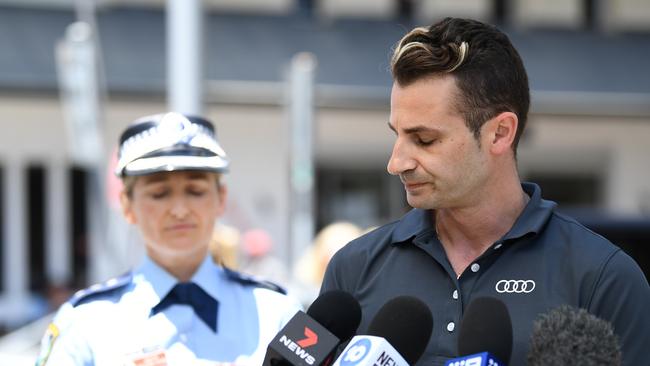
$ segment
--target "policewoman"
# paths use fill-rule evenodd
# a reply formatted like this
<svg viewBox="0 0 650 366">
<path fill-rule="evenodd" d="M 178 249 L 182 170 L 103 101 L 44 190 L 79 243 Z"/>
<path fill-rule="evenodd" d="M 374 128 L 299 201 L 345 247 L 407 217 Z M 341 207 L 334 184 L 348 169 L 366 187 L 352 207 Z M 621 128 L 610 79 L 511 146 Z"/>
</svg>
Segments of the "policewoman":
<svg viewBox="0 0 650 366">
<path fill-rule="evenodd" d="M 284 294 L 282 289 L 270 283 L 256 280 L 215 264 L 207 252 L 215 221 L 224 213 L 226 189 L 220 177 L 229 168 L 226 154 L 217 142 L 213 125 L 205 119 L 173 113 L 167 113 L 138 119 L 124 131 L 120 139 L 119 160 L 116 173 L 124 183 L 121 201 L 125 219 L 138 228 L 144 241 L 146 255 L 141 264 L 128 274 L 78 292 L 61 307 L 44 336 L 37 365 L 95 365 L 99 366 L 132 365 L 260 365 L 270 340 L 300 308 L 299 303 Z"/>
</svg>

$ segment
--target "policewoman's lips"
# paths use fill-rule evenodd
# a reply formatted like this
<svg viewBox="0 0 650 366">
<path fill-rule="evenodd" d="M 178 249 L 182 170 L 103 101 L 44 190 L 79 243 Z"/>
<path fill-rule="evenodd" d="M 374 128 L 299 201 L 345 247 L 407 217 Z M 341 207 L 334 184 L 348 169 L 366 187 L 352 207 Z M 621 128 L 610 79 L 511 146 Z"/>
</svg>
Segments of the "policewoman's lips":
<svg viewBox="0 0 650 366">
<path fill-rule="evenodd" d="M 191 230 L 196 228 L 196 225 L 191 223 L 181 223 L 177 224 L 174 224 L 166 227 L 165 230 L 168 231 L 182 231 Z"/>
</svg>

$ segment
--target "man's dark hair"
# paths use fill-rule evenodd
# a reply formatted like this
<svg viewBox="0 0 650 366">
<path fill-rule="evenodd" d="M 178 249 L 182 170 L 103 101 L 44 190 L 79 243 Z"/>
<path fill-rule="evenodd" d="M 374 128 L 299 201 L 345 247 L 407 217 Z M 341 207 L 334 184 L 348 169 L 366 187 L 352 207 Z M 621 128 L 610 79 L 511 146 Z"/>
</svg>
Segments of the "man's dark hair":
<svg viewBox="0 0 650 366">
<path fill-rule="evenodd" d="M 512 148 L 515 153 L 526 123 L 530 100 L 530 95 L 527 75 L 520 56 L 506 35 L 495 27 L 475 20 L 454 18 L 447 18 L 427 28 L 415 28 L 401 39 L 394 52 L 391 63 L 391 69 L 394 80 L 399 86 L 407 86 L 419 80 L 433 76 L 453 75 L 460 93 L 455 99 L 455 108 L 463 115 L 468 127 L 478 139 L 482 125 L 488 120 L 505 111 L 511 111 L 518 116 L 518 126 Z"/>
<path fill-rule="evenodd" d="M 618 339 L 614 333 L 611 324 L 604 320 L 600 319 L 583 309 L 578 309 L 564 305 L 541 316 L 534 324 L 530 347 L 527 360 L 529 366 L 544 366 L 548 365 L 561 366 L 616 366 L 621 365 L 621 353 Z"/>
</svg>

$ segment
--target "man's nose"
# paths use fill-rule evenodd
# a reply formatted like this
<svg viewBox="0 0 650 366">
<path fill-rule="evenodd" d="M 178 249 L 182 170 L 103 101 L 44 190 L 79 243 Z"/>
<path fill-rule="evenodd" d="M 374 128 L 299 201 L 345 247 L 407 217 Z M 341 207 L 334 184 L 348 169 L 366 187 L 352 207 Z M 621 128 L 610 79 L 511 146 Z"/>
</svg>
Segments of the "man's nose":
<svg viewBox="0 0 650 366">
<path fill-rule="evenodd" d="M 411 157 L 409 149 L 408 144 L 402 140 L 398 138 L 395 142 L 392 151 L 392 153 L 387 166 L 387 171 L 392 175 L 399 175 L 405 172 L 415 169 L 416 165 L 415 160 Z"/>
</svg>

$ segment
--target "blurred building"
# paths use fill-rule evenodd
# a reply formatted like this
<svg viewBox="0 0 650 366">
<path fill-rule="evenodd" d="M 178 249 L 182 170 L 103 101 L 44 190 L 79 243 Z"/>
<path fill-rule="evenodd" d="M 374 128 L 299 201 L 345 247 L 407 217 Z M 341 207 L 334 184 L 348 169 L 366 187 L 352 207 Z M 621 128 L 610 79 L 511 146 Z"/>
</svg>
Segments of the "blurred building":
<svg viewBox="0 0 650 366">
<path fill-rule="evenodd" d="M 366 228 L 398 217 L 407 209 L 400 181 L 384 172 L 394 136 L 387 127 L 391 81 L 388 69 L 392 46 L 413 26 L 427 24 L 448 15 L 474 17 L 501 25 L 521 53 L 528 71 L 533 96 L 529 127 L 520 146 L 519 161 L 523 178 L 539 182 L 547 198 L 556 199 L 564 209 L 636 218 L 645 232 L 650 209 L 650 171 L 647 160 L 650 155 L 650 19 L 650 2 L 642 0 L 353 0 L 205 0 L 204 55 L 205 113 L 217 126 L 218 137 L 233 161 L 226 183 L 230 183 L 230 200 L 225 222 L 240 229 L 261 228 L 272 234 L 277 256 L 287 258 L 289 177 L 288 130 L 285 89 L 286 71 L 292 56 L 301 51 L 313 52 L 317 59 L 315 102 L 316 229 L 342 219 Z M 9 289 L 42 294 L 54 278 L 78 288 L 94 280 L 90 266 L 88 203 L 88 170 L 70 156 L 65 114 L 60 99 L 55 46 L 75 19 L 74 0 L 0 0 L 0 187 L 0 255 L 2 262 L 0 289 L 5 301 Z M 116 144 L 119 132 L 136 117 L 165 110 L 165 0 L 97 0 L 97 22 L 107 94 L 102 107 L 102 148 L 107 160 Z M 125 243 L 108 243 L 106 251 L 119 265 L 104 272 L 116 272 L 129 252 Z M 123 235 L 124 242 L 136 241 L 132 232 Z M 17 289 L 11 281 L 22 279 Z"/>
</svg>

